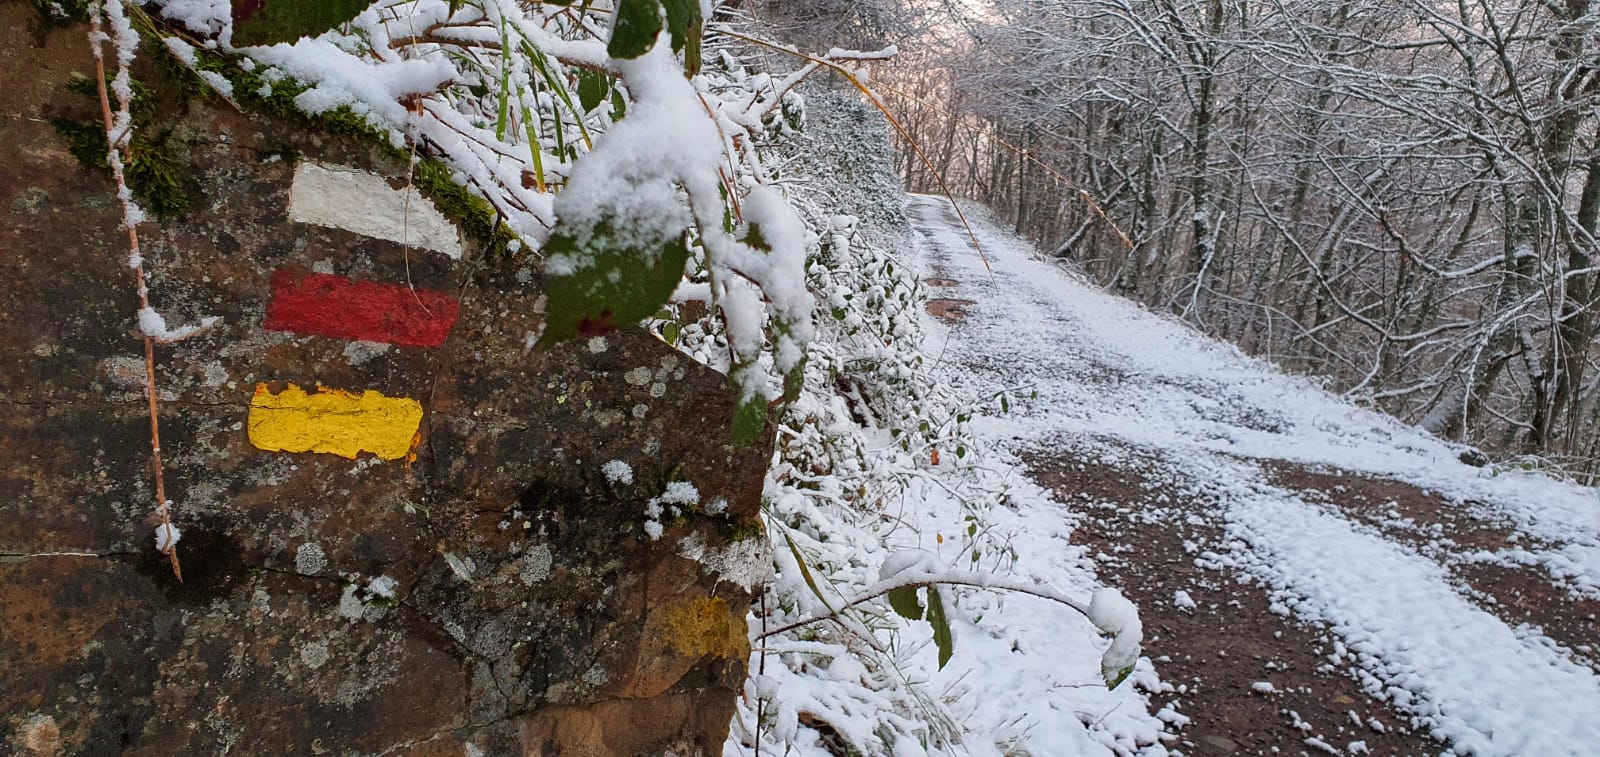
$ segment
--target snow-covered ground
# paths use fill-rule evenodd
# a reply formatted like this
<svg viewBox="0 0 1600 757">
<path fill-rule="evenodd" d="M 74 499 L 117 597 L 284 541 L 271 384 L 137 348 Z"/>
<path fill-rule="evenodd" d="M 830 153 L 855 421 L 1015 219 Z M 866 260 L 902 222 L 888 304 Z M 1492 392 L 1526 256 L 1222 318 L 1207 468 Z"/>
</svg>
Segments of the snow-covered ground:
<svg viewBox="0 0 1600 757">
<path fill-rule="evenodd" d="M 1456 755 L 1572 755 L 1600 753 L 1600 676 L 1590 667 L 1593 649 L 1577 655 L 1528 624 L 1510 623 L 1483 607 L 1441 561 L 1296 490 L 1280 487 L 1259 463 L 1277 461 L 1410 483 L 1472 519 L 1511 531 L 1508 548 L 1458 558 L 1522 566 L 1556 593 L 1580 599 L 1600 596 L 1600 500 L 1595 491 L 1529 473 L 1472 467 L 1457 460 L 1461 450 L 1389 418 L 1337 399 L 1306 379 L 1291 376 L 1084 282 L 979 216 L 973 219 L 985 264 L 944 198 L 914 197 L 911 214 L 925 240 L 926 276 L 954 280 L 932 296 L 963 300 L 964 318 L 949 326 L 929 321 L 926 353 L 937 360 L 932 374 L 977 397 L 1005 387 L 1021 399 L 1009 413 L 975 420 L 978 435 L 1015 451 L 1107 445 L 1139 450 L 1163 461 L 1165 487 L 1179 495 L 1212 503 L 1205 515 L 1227 538 L 1196 559 L 1203 567 L 1252 577 L 1272 589 L 1279 606 L 1330 631 L 1346 651 L 1342 658 L 1370 696 L 1381 698 Z M 1053 555 L 1069 577 L 1084 571 L 1063 539 L 1071 527 L 1062 514 L 1024 507 L 1011 513 L 1030 559 Z M 1009 663 L 981 646 L 950 666 L 963 671 L 999 665 L 969 679 L 971 692 L 987 703 L 1006 698 L 1007 668 L 1023 679 L 1036 674 L 1021 658 Z M 1030 620 L 1003 614 L 979 624 L 1014 628 Z M 1019 697 L 1018 715 L 1035 714 L 1040 701 Z M 1066 747 L 1035 749 L 1034 754 L 1081 754 Z M 1600 643 L 1592 614 L 1588 642 Z M 968 627 L 965 637 L 982 637 L 983 631 Z"/>
</svg>

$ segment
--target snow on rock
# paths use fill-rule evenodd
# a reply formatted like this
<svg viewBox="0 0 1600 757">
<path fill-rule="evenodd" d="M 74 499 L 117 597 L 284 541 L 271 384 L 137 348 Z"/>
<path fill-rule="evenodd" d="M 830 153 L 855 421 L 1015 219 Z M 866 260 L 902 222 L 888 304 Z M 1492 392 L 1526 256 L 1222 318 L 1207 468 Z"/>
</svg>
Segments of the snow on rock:
<svg viewBox="0 0 1600 757">
<path fill-rule="evenodd" d="M 295 97 L 295 105 L 310 114 L 319 114 L 345 107 L 390 129 L 402 130 L 408 122 L 407 110 L 402 102 L 413 96 L 432 93 L 457 76 L 456 68 L 442 55 L 429 58 L 374 60 L 347 51 L 333 40 L 321 37 L 246 49 L 247 54 L 259 64 L 265 64 L 286 75 L 311 86 Z M 373 24 L 362 24 L 359 19 L 355 24 L 370 30 Z M 374 13 L 370 9 L 363 16 Z"/>
<path fill-rule="evenodd" d="M 633 469 L 629 464 L 621 460 L 612 459 L 602 466 L 602 472 L 608 482 L 615 484 L 630 485 L 634 482 Z"/>
<path fill-rule="evenodd" d="M 163 0 L 159 9 L 160 15 L 164 18 L 181 24 L 191 32 L 206 37 L 214 37 L 226 31 L 231 34 L 231 0 Z"/>
</svg>

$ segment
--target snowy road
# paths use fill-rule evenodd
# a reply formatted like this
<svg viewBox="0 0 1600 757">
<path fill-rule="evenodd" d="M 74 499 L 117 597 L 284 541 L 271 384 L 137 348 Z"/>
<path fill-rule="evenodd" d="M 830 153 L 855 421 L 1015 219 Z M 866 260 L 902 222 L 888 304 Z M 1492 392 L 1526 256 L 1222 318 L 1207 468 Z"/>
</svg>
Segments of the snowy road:
<svg viewBox="0 0 1600 757">
<path fill-rule="evenodd" d="M 1359 408 L 1088 284 L 1034 257 L 1031 247 L 975 218 L 989 270 L 943 199 L 917 197 L 911 212 L 924 237 L 931 309 L 948 325 L 929 339 L 938 374 L 976 394 L 1004 388 L 1031 399 L 979 427 L 1029 460 L 1040 482 L 1085 513 L 1073 541 L 1099 551 L 1103 573 L 1141 601 L 1151 658 L 1166 682 L 1182 686 L 1174 707 L 1191 721 L 1172 745 L 1187 754 L 1252 753 L 1572 755 L 1600 753 L 1600 630 L 1600 497 L 1593 491 L 1524 472 L 1471 467 L 1458 461 L 1459 450 L 1391 419 Z"/>
</svg>

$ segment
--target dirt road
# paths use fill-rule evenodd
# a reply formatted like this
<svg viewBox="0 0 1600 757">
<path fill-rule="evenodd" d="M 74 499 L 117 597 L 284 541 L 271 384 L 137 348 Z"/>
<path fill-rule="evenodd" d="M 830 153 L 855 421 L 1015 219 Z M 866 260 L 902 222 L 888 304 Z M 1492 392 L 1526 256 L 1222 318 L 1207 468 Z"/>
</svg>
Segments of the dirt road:
<svg viewBox="0 0 1600 757">
<path fill-rule="evenodd" d="M 1466 465 L 1458 449 L 1340 399 L 1081 282 L 990 224 L 977 223 L 981 257 L 943 199 L 919 198 L 912 207 L 925 242 L 930 309 L 949 329 L 936 370 L 977 394 L 1003 388 L 1022 398 L 1006 417 L 982 421 L 981 432 L 1006 440 L 1038 481 L 1081 517 L 1071 541 L 1092 551 L 1104 579 L 1138 602 L 1146 631 L 1146 653 L 1174 692 L 1152 696 L 1152 709 L 1169 709 L 1176 748 L 1187 754 L 1575 755 L 1600 753 L 1600 500 L 1593 491 L 1532 474 Z"/>
</svg>

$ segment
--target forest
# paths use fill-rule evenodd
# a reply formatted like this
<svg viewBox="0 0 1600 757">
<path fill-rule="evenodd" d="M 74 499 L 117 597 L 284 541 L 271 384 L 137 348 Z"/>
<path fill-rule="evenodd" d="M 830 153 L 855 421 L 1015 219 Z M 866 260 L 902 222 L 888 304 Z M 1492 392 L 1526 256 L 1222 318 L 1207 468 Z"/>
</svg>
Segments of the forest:
<svg viewBox="0 0 1600 757">
<path fill-rule="evenodd" d="M 917 41 L 876 76 L 903 129 L 897 169 L 915 192 L 951 191 L 992 205 L 1016 229 L 1115 292 L 1136 299 L 1296 372 L 1326 378 L 1330 389 L 1438 434 L 1590 481 L 1600 468 L 1600 377 L 1594 372 L 1597 298 L 1596 233 L 1600 207 L 1600 16 L 1586 0 L 1402 2 L 1195 0 L 998 0 L 979 9 L 944 3 L 837 4 L 832 33 L 852 34 L 865 45 Z"/>
</svg>

